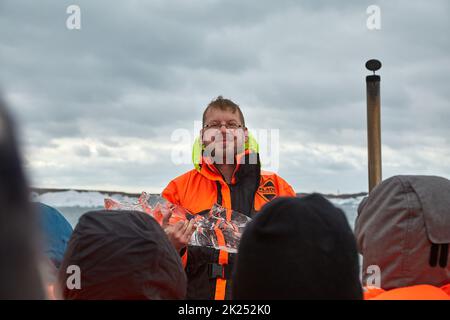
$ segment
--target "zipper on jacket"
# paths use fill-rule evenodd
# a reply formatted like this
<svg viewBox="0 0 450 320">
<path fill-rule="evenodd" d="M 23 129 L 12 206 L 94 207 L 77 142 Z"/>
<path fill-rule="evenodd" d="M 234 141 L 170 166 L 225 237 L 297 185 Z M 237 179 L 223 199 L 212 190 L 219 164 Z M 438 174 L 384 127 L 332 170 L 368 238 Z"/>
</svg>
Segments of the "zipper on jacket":
<svg viewBox="0 0 450 320">
<path fill-rule="evenodd" d="M 222 187 L 219 181 L 216 181 L 217 191 L 217 203 L 220 205 L 222 205 L 223 200 L 222 199 L 222 190 L 221 192 Z"/>
</svg>

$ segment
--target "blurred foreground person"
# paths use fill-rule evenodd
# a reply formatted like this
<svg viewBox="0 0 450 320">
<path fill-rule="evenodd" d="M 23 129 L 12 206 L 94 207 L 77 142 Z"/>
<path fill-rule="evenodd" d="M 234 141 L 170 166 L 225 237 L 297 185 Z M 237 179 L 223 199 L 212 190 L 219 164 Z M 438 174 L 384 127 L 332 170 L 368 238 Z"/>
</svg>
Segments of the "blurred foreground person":
<svg viewBox="0 0 450 320">
<path fill-rule="evenodd" d="M 363 255 L 363 284 L 368 286 L 365 296 L 366 299 L 450 299 L 450 264 L 449 257 L 450 229 L 450 181 L 444 178 L 433 176 L 395 176 L 380 183 L 361 203 L 358 209 L 358 216 L 355 227 L 355 232 L 360 253 Z M 374 265 L 379 270 L 378 288 L 373 287 L 376 283 Z"/>
<path fill-rule="evenodd" d="M 146 213 L 135 211 L 108 211 L 90 211 L 81 217 L 70 239 L 58 277 L 58 294 L 65 299 L 92 300 L 139 300 L 184 299 L 186 294 L 187 281 L 180 257 L 158 222 Z"/>
<path fill-rule="evenodd" d="M 37 249 L 35 248 L 37 228 L 35 216 L 32 211 L 27 184 L 13 131 L 12 124 L 0 100 L 0 299 L 45 299 L 44 293 L 38 269 Z"/>
<path fill-rule="evenodd" d="M 302 198 L 282 198 L 276 199 L 264 206 L 262 210 L 247 227 L 241 239 L 235 272 L 233 278 L 233 299 L 362 299 L 362 290 L 359 277 L 359 267 L 355 239 L 343 212 L 320 195 L 315 194 Z"/>
</svg>

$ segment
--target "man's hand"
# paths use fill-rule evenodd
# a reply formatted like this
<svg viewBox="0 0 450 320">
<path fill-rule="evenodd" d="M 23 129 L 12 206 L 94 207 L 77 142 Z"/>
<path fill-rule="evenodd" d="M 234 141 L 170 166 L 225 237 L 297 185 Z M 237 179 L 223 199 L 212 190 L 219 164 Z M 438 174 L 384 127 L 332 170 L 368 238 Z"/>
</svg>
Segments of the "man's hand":
<svg viewBox="0 0 450 320">
<path fill-rule="evenodd" d="M 172 214 L 171 211 L 169 214 L 165 215 L 162 224 L 162 226 L 168 237 L 171 242 L 177 251 L 180 252 L 183 248 L 187 246 L 191 237 L 197 226 L 194 219 L 187 221 L 180 221 L 173 225 L 169 225 L 169 220 Z"/>
</svg>

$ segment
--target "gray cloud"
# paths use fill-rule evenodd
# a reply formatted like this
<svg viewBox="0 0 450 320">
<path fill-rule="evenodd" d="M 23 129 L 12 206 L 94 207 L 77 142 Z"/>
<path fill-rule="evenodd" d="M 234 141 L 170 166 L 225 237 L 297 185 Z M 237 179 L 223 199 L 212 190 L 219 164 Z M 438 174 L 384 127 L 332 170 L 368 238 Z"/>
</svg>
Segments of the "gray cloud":
<svg viewBox="0 0 450 320">
<path fill-rule="evenodd" d="M 81 145 L 83 146 L 78 146 L 74 148 L 74 154 L 80 157 L 85 157 L 87 158 L 91 156 L 91 151 L 89 147 L 85 145 Z"/>
<path fill-rule="evenodd" d="M 209 101 L 219 94 L 232 98 L 242 106 L 250 128 L 279 128 L 283 145 L 292 147 L 295 151 L 283 147 L 280 156 L 280 173 L 299 191 L 359 191 L 366 188 L 365 152 L 366 136 L 364 62 L 374 56 L 382 60 L 382 109 L 385 176 L 403 172 L 448 175 L 449 165 L 443 161 L 450 151 L 449 101 L 450 65 L 448 33 L 450 22 L 447 16 L 450 4 L 444 0 L 430 2 L 416 1 L 264 1 L 128 1 L 113 4 L 105 1 L 76 1 L 82 11 L 82 30 L 70 31 L 65 28 L 66 9 L 73 1 L 44 0 L 39 2 L 4 0 L 1 5 L 0 28 L 0 79 L 3 92 L 22 129 L 22 140 L 28 153 L 29 170 L 35 184 L 64 187 L 112 185 L 126 189 L 160 188 L 181 171 L 172 163 L 164 145 L 171 146 L 170 135 L 178 127 L 192 131 L 194 121 L 200 120 L 203 109 Z M 123 160 L 114 150 L 120 150 L 133 139 L 144 139 L 152 151 L 142 151 L 142 159 Z M 378 3 L 382 14 L 382 30 L 369 32 L 366 27 L 366 7 Z M 84 157 L 86 162 L 64 160 L 57 155 L 64 143 L 73 143 L 76 156 Z M 79 148 L 87 139 L 95 140 L 90 157 Z M 317 148 L 317 152 L 294 148 L 300 145 L 305 148 Z M 137 182 L 143 179 L 138 169 L 145 170 L 145 183 Z"/>
</svg>

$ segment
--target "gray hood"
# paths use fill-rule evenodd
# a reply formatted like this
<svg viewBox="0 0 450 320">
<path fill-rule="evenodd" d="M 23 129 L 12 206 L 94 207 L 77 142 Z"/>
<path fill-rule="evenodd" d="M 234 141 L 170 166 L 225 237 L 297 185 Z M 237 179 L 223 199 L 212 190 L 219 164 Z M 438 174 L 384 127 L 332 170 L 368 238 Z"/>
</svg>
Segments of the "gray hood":
<svg viewBox="0 0 450 320">
<path fill-rule="evenodd" d="M 394 288 L 422 284 L 442 286 L 450 282 L 450 260 L 448 252 L 448 245 L 450 241 L 450 181 L 444 178 L 433 176 L 395 176 L 382 182 L 360 203 L 355 228 L 355 234 L 359 251 L 363 256 L 363 285 L 369 275 L 365 272 L 370 265 L 379 265 L 381 272 L 381 287 L 387 290 Z"/>
</svg>

